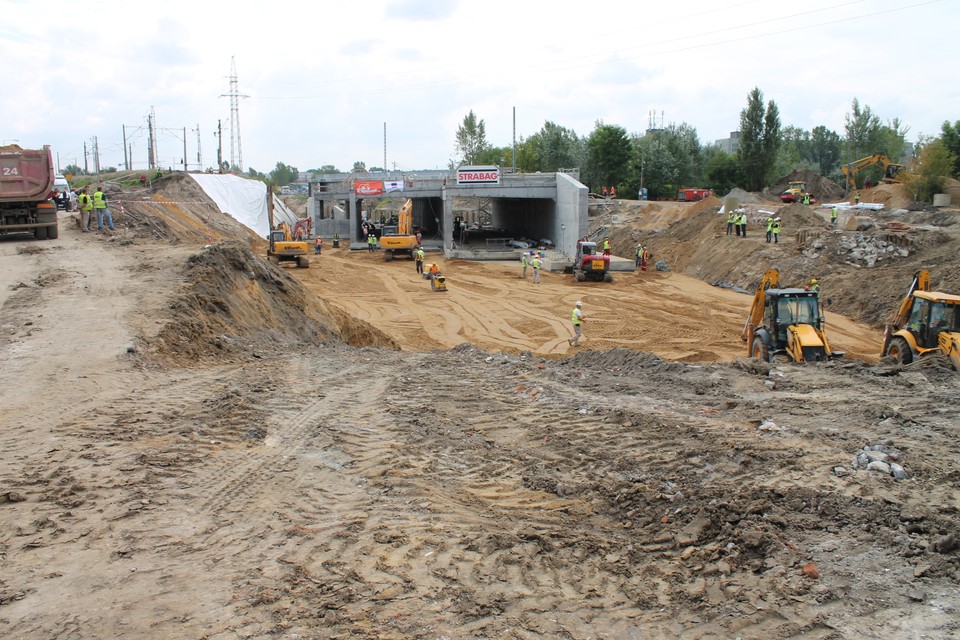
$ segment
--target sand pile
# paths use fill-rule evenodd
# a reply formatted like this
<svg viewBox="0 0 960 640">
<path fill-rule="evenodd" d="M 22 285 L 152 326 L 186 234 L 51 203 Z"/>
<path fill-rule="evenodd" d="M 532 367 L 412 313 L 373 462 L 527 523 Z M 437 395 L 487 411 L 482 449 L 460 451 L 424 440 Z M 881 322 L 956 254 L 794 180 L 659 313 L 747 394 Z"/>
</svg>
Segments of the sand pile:
<svg viewBox="0 0 960 640">
<path fill-rule="evenodd" d="M 844 198 L 845 189 L 831 180 L 822 176 L 810 169 L 798 169 L 776 181 L 767 191 L 770 195 L 777 197 L 787 188 L 790 181 L 806 181 L 807 191 L 813 195 L 819 202 L 832 202 Z"/>
</svg>

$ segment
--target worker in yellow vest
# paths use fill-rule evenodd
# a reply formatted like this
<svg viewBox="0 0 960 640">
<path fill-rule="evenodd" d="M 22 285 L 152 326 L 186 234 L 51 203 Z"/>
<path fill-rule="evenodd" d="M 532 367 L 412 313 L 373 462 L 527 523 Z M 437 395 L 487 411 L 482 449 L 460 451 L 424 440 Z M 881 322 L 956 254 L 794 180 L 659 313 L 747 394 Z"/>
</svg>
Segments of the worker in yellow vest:
<svg viewBox="0 0 960 640">
<path fill-rule="evenodd" d="M 571 321 L 573 325 L 574 336 L 568 339 L 568 343 L 572 346 L 577 346 L 579 340 L 582 336 L 582 324 L 585 319 L 582 312 L 582 301 L 577 301 L 571 315 Z"/>
<path fill-rule="evenodd" d="M 114 223 L 109 209 L 107 205 L 107 198 L 102 189 L 99 185 L 93 197 L 93 205 L 96 212 L 98 228 L 99 231 L 103 231 L 105 222 L 110 230 L 114 230 Z"/>
<path fill-rule="evenodd" d="M 728 214 L 726 231 L 726 235 L 731 235 L 732 233 L 734 224 L 737 222 L 738 214 L 734 211 L 732 211 Z"/>
</svg>

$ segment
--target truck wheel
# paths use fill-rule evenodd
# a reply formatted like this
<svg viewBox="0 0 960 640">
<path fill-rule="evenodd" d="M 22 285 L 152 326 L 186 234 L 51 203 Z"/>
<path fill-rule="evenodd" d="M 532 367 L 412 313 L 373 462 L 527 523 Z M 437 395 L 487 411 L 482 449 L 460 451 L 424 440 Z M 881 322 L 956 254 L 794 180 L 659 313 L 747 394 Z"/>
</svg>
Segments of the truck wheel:
<svg viewBox="0 0 960 640">
<path fill-rule="evenodd" d="M 754 338 L 754 339 L 750 354 L 754 358 L 761 359 L 764 361 L 769 361 L 769 351 L 767 346 L 763 339 L 759 336 Z"/>
<path fill-rule="evenodd" d="M 584 272 L 582 271 L 576 271 L 575 273 L 575 277 L 577 282 L 582 282 L 586 280 L 586 276 Z"/>
<path fill-rule="evenodd" d="M 59 234 L 58 233 L 58 225 L 56 225 L 47 228 L 47 239 L 57 239 Z"/>
<path fill-rule="evenodd" d="M 39 227 L 34 229 L 34 236 L 36 240 L 43 240 L 47 239 L 48 235 L 46 227 Z"/>
<path fill-rule="evenodd" d="M 903 365 L 912 363 L 913 358 L 913 354 L 906 340 L 901 337 L 894 337 L 891 341 L 887 349 L 886 355 L 891 356 L 895 359 L 897 363 Z"/>
</svg>

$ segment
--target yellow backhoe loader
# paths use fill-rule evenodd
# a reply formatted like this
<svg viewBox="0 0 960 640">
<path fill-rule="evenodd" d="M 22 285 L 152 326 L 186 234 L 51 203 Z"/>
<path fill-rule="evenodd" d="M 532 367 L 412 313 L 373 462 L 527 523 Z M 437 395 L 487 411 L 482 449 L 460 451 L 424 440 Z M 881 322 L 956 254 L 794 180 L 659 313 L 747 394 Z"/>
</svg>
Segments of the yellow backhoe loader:
<svg viewBox="0 0 960 640">
<path fill-rule="evenodd" d="M 955 370 L 960 371 L 960 296 L 930 290 L 930 275 L 926 269 L 915 274 L 907 293 L 900 305 L 892 322 L 886 324 L 881 357 L 890 356 L 901 364 L 908 364 L 920 358 L 941 354 L 948 359 Z"/>
<path fill-rule="evenodd" d="M 769 269 L 757 289 L 740 339 L 748 344 L 748 356 L 771 362 L 783 360 L 797 363 L 823 361 L 843 356 L 842 352 L 832 351 L 824 330 L 825 321 L 821 313 L 817 291 L 798 288 L 779 288 L 779 272 L 775 269 Z"/>
</svg>

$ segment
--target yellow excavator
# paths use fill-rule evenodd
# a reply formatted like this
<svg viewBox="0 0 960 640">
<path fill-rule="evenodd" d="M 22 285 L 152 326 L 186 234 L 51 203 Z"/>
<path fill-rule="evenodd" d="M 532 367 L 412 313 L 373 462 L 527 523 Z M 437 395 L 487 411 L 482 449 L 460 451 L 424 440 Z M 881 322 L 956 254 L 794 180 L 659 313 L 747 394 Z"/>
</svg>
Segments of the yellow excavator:
<svg viewBox="0 0 960 640">
<path fill-rule="evenodd" d="M 779 271 L 770 268 L 765 274 L 756 292 L 740 339 L 748 344 L 748 356 L 771 362 L 783 360 L 799 363 L 823 361 L 843 356 L 843 352 L 833 351 L 828 342 L 824 328 L 825 321 L 821 313 L 817 291 L 798 288 L 779 288 Z"/>
<path fill-rule="evenodd" d="M 857 190 L 856 174 L 869 167 L 877 166 L 883 171 L 883 176 L 880 181 L 887 184 L 899 183 L 903 181 L 899 173 L 904 169 L 904 165 L 895 163 L 888 157 L 884 154 L 873 154 L 873 155 L 851 162 L 841 166 L 841 172 L 846 178 L 848 190 Z"/>
<path fill-rule="evenodd" d="M 384 252 L 385 261 L 391 260 L 397 255 L 406 255 L 414 260 L 414 250 L 417 246 L 417 238 L 413 231 L 413 202 L 409 198 L 404 204 L 399 212 L 397 225 L 389 225 L 382 228 L 380 240 L 380 247 Z"/>
<path fill-rule="evenodd" d="M 900 305 L 892 322 L 887 324 L 884 335 L 881 357 L 890 356 L 900 364 L 908 364 L 919 358 L 940 354 L 948 358 L 954 370 L 960 371 L 960 296 L 930 290 L 930 276 L 928 270 L 921 270 L 915 274 L 907 293 Z"/>
<path fill-rule="evenodd" d="M 271 230 L 269 235 L 268 259 L 276 263 L 295 262 L 298 268 L 308 268 L 309 262 L 307 241 L 294 240 L 290 228 L 284 221 Z"/>
</svg>

